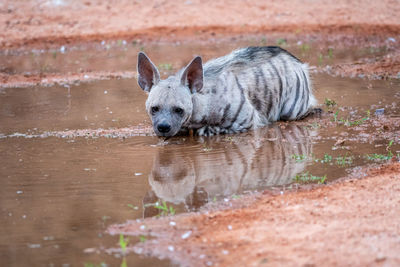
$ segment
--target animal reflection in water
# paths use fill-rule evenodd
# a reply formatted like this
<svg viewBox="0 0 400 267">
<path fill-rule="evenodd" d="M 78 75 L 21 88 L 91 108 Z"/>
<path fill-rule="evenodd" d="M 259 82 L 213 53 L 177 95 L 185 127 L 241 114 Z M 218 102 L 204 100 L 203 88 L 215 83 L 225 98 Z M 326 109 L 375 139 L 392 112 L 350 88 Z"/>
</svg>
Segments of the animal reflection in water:
<svg viewBox="0 0 400 267">
<path fill-rule="evenodd" d="M 187 210 L 195 210 L 213 199 L 228 196 L 249 190 L 253 190 L 270 186 L 278 186 L 291 183 L 296 174 L 303 171 L 306 163 L 294 160 L 291 155 L 311 155 L 312 149 L 311 136 L 316 134 L 315 130 L 311 130 L 303 126 L 281 124 L 259 129 L 252 132 L 238 136 L 219 136 L 214 138 L 206 139 L 205 143 L 196 146 L 176 145 L 168 145 L 160 147 L 154 161 L 153 168 L 149 176 L 149 182 L 153 191 L 148 192 L 143 200 L 145 217 L 157 215 L 158 211 L 149 204 L 154 203 L 160 200 L 182 206 Z"/>
</svg>

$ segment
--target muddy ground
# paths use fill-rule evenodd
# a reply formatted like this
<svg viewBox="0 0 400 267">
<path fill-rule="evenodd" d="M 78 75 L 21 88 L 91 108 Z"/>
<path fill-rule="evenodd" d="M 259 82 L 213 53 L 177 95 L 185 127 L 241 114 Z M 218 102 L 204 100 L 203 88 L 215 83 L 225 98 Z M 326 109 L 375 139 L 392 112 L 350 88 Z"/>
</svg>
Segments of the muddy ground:
<svg viewBox="0 0 400 267">
<path fill-rule="evenodd" d="M 360 179 L 351 178 L 343 179 L 337 183 L 310 189 L 301 189 L 290 192 L 274 192 L 268 191 L 258 195 L 230 201 L 230 207 L 221 211 L 214 210 L 198 214 L 189 214 L 159 219 L 151 219 L 108 227 L 111 234 L 120 233 L 155 237 L 155 241 L 150 241 L 137 245 L 133 251 L 170 259 L 185 266 L 322 266 L 398 266 L 400 262 L 398 252 L 400 248 L 399 238 L 400 190 L 400 164 L 396 163 L 368 172 L 368 176 Z"/>
<path fill-rule="evenodd" d="M 176 43 L 235 41 L 248 36 L 267 36 L 267 40 L 291 40 L 305 43 L 311 40 L 325 47 L 345 47 L 349 45 L 364 47 L 387 47 L 381 55 L 361 58 L 357 61 L 340 64 L 317 66 L 313 72 L 324 72 L 334 75 L 375 79 L 398 79 L 400 74 L 400 3 L 394 0 L 376 1 L 301 1 L 293 0 L 264 2 L 255 0 L 245 1 L 199 1 L 195 0 L 163 1 L 70 1 L 64 0 L 42 1 L 5 1 L 0 2 L 0 48 L 2 54 L 22 53 L 37 50 L 68 50 L 74 47 L 89 48 L 104 41 L 112 43 L 122 40 L 129 43 L 135 42 L 144 44 L 153 42 Z M 171 259 L 178 264 L 193 266 L 209 265 L 228 266 L 322 265 L 329 266 L 345 265 L 358 266 L 400 266 L 400 224 L 400 163 L 392 163 L 373 170 L 362 170 L 356 178 L 348 177 L 326 186 L 281 192 L 267 191 L 263 193 L 230 201 L 232 208 L 223 203 L 200 213 L 193 213 L 159 219 L 150 219 L 110 227 L 108 232 L 153 236 L 155 241 L 149 241 L 131 248 L 138 252 Z M 103 79 L 128 78 L 135 77 L 135 58 L 132 62 L 132 70 L 93 71 L 89 69 L 58 73 L 37 72 L 21 73 L 6 69 L 0 69 L 0 87 L 21 87 L 91 81 Z"/>
</svg>

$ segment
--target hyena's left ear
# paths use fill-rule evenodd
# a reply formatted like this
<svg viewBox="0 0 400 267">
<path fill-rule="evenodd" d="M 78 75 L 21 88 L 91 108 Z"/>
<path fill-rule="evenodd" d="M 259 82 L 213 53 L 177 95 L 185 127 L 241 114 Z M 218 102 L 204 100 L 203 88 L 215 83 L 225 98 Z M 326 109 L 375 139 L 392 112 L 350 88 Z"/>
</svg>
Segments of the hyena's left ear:
<svg viewBox="0 0 400 267">
<path fill-rule="evenodd" d="M 151 61 L 146 55 L 145 53 L 141 52 L 139 52 L 138 57 L 138 63 L 137 67 L 138 73 L 138 83 L 141 88 L 145 91 L 150 92 L 152 86 L 157 84 L 158 83 L 160 79 L 160 75 L 158 70 Z"/>
<path fill-rule="evenodd" d="M 192 93 L 197 92 L 199 92 L 203 87 L 203 72 L 202 61 L 201 57 L 197 56 L 192 60 L 184 70 L 181 79 L 181 83 L 184 85 L 188 85 L 190 90 Z"/>
</svg>

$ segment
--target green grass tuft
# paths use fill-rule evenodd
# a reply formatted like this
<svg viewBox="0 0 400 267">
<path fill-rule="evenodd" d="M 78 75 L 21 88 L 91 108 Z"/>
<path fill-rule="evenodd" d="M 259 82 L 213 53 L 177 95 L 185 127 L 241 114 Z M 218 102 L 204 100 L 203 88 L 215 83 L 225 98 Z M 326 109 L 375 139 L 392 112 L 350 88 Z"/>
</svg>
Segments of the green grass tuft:
<svg viewBox="0 0 400 267">
<path fill-rule="evenodd" d="M 313 183 L 317 182 L 318 184 L 322 184 L 326 182 L 327 177 L 326 175 L 322 176 L 316 176 L 312 175 L 308 172 L 307 172 L 296 175 L 293 179 L 295 182 L 300 183 Z"/>
<path fill-rule="evenodd" d="M 395 141 L 391 140 L 386 147 L 387 154 L 379 154 L 375 153 L 366 155 L 366 159 L 368 160 L 375 161 L 381 161 L 388 160 L 392 159 L 394 155 L 392 151 L 391 152 L 391 147 Z M 398 153 L 397 157 L 399 158 L 400 155 Z"/>
<path fill-rule="evenodd" d="M 291 155 L 292 159 L 293 159 L 297 162 L 303 162 L 307 160 L 307 155 L 301 154 L 293 154 Z"/>
<path fill-rule="evenodd" d="M 125 254 L 127 246 L 129 242 L 129 238 L 124 238 L 123 234 L 120 234 L 119 240 L 119 244 L 121 248 L 123 254 Z"/>
<path fill-rule="evenodd" d="M 162 201 L 162 204 L 161 204 L 158 202 L 155 203 L 154 207 L 159 210 L 161 211 L 160 216 L 175 215 L 175 209 L 171 206 L 168 207 L 168 206 L 165 201 Z"/>
</svg>

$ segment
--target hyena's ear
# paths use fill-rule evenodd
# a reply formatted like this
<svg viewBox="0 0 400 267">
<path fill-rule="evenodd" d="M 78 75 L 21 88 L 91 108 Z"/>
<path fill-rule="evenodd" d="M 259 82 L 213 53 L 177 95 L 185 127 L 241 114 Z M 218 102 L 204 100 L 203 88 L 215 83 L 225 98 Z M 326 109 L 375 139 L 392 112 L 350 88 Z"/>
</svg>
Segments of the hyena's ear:
<svg viewBox="0 0 400 267">
<path fill-rule="evenodd" d="M 203 72 L 202 61 L 201 57 L 197 56 L 190 62 L 183 72 L 181 79 L 181 83 L 184 85 L 188 85 L 192 93 L 197 92 L 198 92 L 202 89 L 203 85 Z"/>
<path fill-rule="evenodd" d="M 157 84 L 158 83 L 160 79 L 160 75 L 158 70 L 148 57 L 147 57 L 145 53 L 141 52 L 139 52 L 138 57 L 138 62 L 137 66 L 138 74 L 138 83 L 141 88 L 145 91 L 150 92 L 152 86 Z"/>
</svg>

